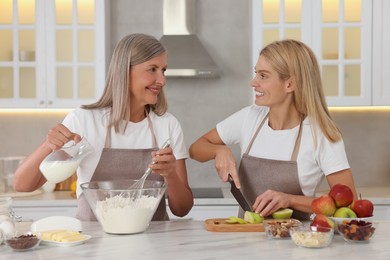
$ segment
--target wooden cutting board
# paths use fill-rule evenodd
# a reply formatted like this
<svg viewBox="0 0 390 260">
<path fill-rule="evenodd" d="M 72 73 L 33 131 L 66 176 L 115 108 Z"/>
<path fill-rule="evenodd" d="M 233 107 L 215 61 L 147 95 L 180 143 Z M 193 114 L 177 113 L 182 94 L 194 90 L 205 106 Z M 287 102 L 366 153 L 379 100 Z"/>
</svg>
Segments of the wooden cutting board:
<svg viewBox="0 0 390 260">
<path fill-rule="evenodd" d="M 217 218 L 213 219 L 206 219 L 204 223 L 206 230 L 214 232 L 264 232 L 264 226 L 262 223 L 258 224 L 229 224 L 224 221 L 228 218 Z"/>
</svg>

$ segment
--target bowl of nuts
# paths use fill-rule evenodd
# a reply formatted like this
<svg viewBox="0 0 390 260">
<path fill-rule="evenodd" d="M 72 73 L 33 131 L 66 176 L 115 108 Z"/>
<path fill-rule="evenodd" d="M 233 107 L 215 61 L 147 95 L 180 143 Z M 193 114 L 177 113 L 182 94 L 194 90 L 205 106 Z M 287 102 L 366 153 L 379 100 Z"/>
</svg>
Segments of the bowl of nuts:
<svg viewBox="0 0 390 260">
<path fill-rule="evenodd" d="M 293 227 L 289 230 L 292 240 L 296 245 L 300 247 L 311 248 L 323 248 L 329 246 L 334 236 L 334 232 L 333 228 L 320 227 L 307 225 L 303 226 Z"/>
<path fill-rule="evenodd" d="M 8 234 L 5 236 L 4 243 L 15 251 L 24 251 L 31 250 L 39 246 L 39 245 L 41 241 L 41 234 L 37 232 L 24 232 L 16 231 L 16 232 L 12 234 Z"/>
<path fill-rule="evenodd" d="M 340 224 L 337 225 L 338 231 L 345 241 L 350 242 L 364 243 L 368 243 L 374 233 L 376 228 L 372 222 L 370 222 L 362 220 L 353 220 L 349 221 L 344 221 Z"/>
<path fill-rule="evenodd" d="M 268 238 L 277 239 L 290 239 L 290 236 L 289 229 L 293 227 L 297 227 L 303 225 L 301 224 L 303 223 L 296 219 L 283 219 L 279 220 L 266 220 L 264 221 L 264 225 L 265 233 L 267 234 Z"/>
</svg>

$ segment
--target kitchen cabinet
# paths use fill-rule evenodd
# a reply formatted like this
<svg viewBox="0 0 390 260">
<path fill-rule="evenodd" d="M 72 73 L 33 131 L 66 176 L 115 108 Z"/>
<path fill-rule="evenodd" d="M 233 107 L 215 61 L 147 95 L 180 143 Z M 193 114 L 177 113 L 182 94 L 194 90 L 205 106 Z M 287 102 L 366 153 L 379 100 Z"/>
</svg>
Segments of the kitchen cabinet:
<svg viewBox="0 0 390 260">
<path fill-rule="evenodd" d="M 189 219 L 202 221 L 206 219 L 215 218 L 227 218 L 231 216 L 237 216 L 238 212 L 238 205 L 194 205 L 189 214 L 182 218 L 187 219 Z M 171 220 L 176 219 L 183 219 L 173 215 L 167 207 L 168 214 Z"/>
<path fill-rule="evenodd" d="M 104 87 L 106 66 L 106 48 L 108 47 L 106 33 L 108 18 L 109 1 L 99 0 L 1 0 L 0 5 L 0 37 L 1 41 L 0 50 L 0 108 L 73 108 L 79 105 L 95 101 L 101 94 Z"/>
<path fill-rule="evenodd" d="M 384 72 L 390 69 L 390 51 L 384 46 L 389 46 L 390 40 L 389 34 L 383 33 L 390 30 L 390 2 L 383 0 L 378 1 L 348 0 L 337 0 L 333 1 L 323 0 L 253 0 L 253 18 L 252 31 L 253 65 L 257 62 L 258 54 L 262 47 L 275 40 L 290 38 L 302 41 L 312 48 L 318 59 L 322 75 L 324 89 L 328 105 L 335 106 L 361 106 L 390 105 L 390 88 L 389 83 L 390 75 Z"/>
<path fill-rule="evenodd" d="M 46 217 L 55 216 L 65 216 L 74 217 L 76 216 L 77 206 L 56 206 L 48 207 L 44 206 L 42 207 L 13 207 L 13 211 L 14 211 L 16 216 L 21 216 L 23 222 L 24 221 L 35 221 Z"/>
<path fill-rule="evenodd" d="M 390 206 L 386 205 L 374 205 L 374 219 L 377 220 L 390 220 Z"/>
<path fill-rule="evenodd" d="M 390 34 L 387 32 L 390 32 L 390 2 L 386 0 L 376 0 L 373 6 L 374 10 L 373 23 L 373 93 L 373 103 L 377 105 L 390 105 L 390 74 L 387 72 L 390 71 Z"/>
</svg>

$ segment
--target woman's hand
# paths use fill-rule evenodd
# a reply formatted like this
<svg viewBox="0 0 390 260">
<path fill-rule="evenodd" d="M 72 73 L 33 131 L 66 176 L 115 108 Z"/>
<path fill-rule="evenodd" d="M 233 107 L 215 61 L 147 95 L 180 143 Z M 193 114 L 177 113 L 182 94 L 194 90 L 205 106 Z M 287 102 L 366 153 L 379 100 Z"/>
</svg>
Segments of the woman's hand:
<svg viewBox="0 0 390 260">
<path fill-rule="evenodd" d="M 50 129 L 45 141 L 45 145 L 49 147 L 52 151 L 57 150 L 63 147 L 63 145 L 72 140 L 76 142 L 76 143 L 80 141 L 81 139 L 80 135 L 77 134 L 72 132 L 62 124 L 57 124 L 57 125 Z"/>
<path fill-rule="evenodd" d="M 176 170 L 176 159 L 174 155 L 173 156 L 173 151 L 171 147 L 169 147 L 156 151 L 157 152 L 152 152 L 152 159 L 154 163 L 153 164 L 149 164 L 149 166 L 153 171 L 154 173 L 159 174 L 166 179 L 172 178 L 173 177 L 177 177 Z"/>
<path fill-rule="evenodd" d="M 240 188 L 240 184 L 236 167 L 236 162 L 234 157 L 230 148 L 224 145 L 223 146 L 221 145 L 216 152 L 215 161 L 215 167 L 221 180 L 225 182 L 229 181 L 229 175 L 231 175 L 235 184 L 237 188 Z"/>
<path fill-rule="evenodd" d="M 256 198 L 255 202 L 253 206 L 253 210 L 257 213 L 258 213 L 265 217 L 271 214 L 281 208 L 286 208 L 290 206 L 290 200 L 288 194 L 285 193 L 272 190 L 267 190 Z"/>
</svg>

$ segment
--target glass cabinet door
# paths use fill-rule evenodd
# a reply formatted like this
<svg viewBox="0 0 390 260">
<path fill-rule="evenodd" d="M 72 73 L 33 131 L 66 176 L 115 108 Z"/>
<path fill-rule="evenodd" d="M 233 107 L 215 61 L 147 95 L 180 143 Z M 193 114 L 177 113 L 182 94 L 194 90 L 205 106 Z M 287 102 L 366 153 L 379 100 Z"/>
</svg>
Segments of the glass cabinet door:
<svg viewBox="0 0 390 260">
<path fill-rule="evenodd" d="M 0 0 L 0 107 L 16 107 L 15 99 L 18 107 L 48 107 L 59 108 L 68 107 L 72 108 L 79 105 L 96 101 L 104 89 L 106 60 L 105 53 L 106 40 L 105 33 L 106 22 L 105 9 L 107 2 L 103 0 Z"/>
<path fill-rule="evenodd" d="M 36 2 L 33 0 L 2 0 L 0 3 L 0 37 L 1 41 L 0 48 L 0 106 L 11 106 L 15 104 L 14 100 L 16 99 L 33 107 L 42 94 L 37 88 L 37 82 L 36 37 L 37 33 L 36 8 Z"/>
<path fill-rule="evenodd" d="M 317 56 L 322 74 L 324 91 L 329 105 L 371 105 L 371 57 L 370 53 L 372 42 L 372 38 L 370 30 L 372 22 L 371 12 L 372 8 L 372 2 L 359 0 L 265 0 L 259 1 L 253 0 L 253 64 L 256 64 L 261 48 L 273 41 L 288 38 L 303 41 L 311 47 Z"/>
</svg>

